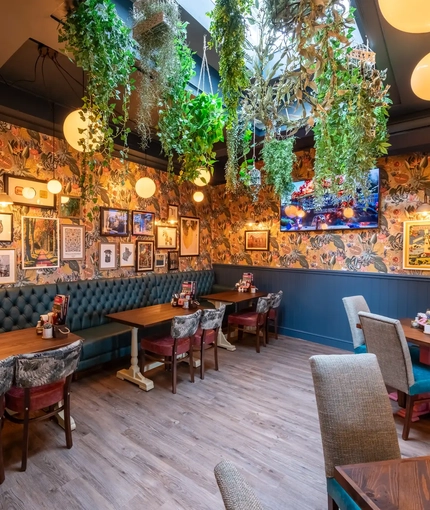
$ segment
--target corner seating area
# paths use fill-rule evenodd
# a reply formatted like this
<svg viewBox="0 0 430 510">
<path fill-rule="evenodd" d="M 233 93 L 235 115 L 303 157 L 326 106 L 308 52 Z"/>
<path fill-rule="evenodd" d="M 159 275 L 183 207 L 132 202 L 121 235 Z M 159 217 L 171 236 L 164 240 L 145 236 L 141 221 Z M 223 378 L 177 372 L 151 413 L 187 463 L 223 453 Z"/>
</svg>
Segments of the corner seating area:
<svg viewBox="0 0 430 510">
<path fill-rule="evenodd" d="M 68 294 L 70 298 L 67 325 L 71 331 L 84 339 L 81 358 L 78 367 L 79 372 L 125 356 L 129 356 L 131 348 L 130 327 L 109 321 L 105 316 L 112 313 L 169 302 L 173 293 L 179 292 L 183 281 L 197 281 L 197 294 L 202 295 L 226 289 L 214 284 L 214 270 L 205 270 L 158 274 L 150 273 L 135 277 L 87 280 L 44 285 L 33 285 L 0 289 L 0 333 L 15 330 L 35 327 L 41 315 L 51 311 L 55 294 Z M 148 329 L 145 334 L 159 333 L 163 326 Z"/>
</svg>

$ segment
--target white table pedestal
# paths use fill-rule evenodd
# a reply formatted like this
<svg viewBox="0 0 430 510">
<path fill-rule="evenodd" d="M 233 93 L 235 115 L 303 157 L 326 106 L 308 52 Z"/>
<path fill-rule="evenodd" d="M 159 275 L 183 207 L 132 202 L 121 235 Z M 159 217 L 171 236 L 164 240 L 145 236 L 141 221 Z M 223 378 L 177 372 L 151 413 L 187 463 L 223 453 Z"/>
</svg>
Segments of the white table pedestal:
<svg viewBox="0 0 430 510">
<path fill-rule="evenodd" d="M 235 351 L 237 347 L 233 345 L 229 342 L 224 334 L 220 328 L 218 332 L 217 342 L 217 346 L 224 348 L 229 351 Z M 221 305 L 228 305 L 232 303 L 230 303 L 217 301 L 215 300 L 207 300 L 210 302 L 214 305 L 216 309 L 219 309 Z"/>
</svg>

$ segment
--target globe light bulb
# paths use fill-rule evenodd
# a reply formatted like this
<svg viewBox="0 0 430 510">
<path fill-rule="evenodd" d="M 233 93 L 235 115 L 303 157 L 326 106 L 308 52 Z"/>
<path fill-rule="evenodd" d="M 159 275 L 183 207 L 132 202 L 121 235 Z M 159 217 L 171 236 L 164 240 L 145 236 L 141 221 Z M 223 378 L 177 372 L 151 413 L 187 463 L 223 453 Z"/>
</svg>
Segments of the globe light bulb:
<svg viewBox="0 0 430 510">
<path fill-rule="evenodd" d="M 90 122 L 91 112 L 84 113 L 82 110 L 75 110 L 68 115 L 65 120 L 63 126 L 63 132 L 66 140 L 71 147 L 80 152 L 88 152 L 92 150 L 97 150 L 99 146 L 103 143 L 104 138 L 101 130 L 97 128 L 97 123 Z M 92 128 L 93 132 L 91 138 L 89 135 L 89 129 Z"/>
<path fill-rule="evenodd" d="M 62 188 L 62 186 L 61 182 L 56 179 L 51 179 L 47 184 L 47 188 L 49 192 L 53 194 L 57 194 L 61 192 Z"/>
<path fill-rule="evenodd" d="M 154 181 L 147 177 L 143 177 L 145 178 L 140 178 L 136 183 L 135 188 L 137 195 L 143 198 L 149 198 L 153 196 L 156 190 L 156 186 Z"/>
<path fill-rule="evenodd" d="M 430 53 L 427 53 L 418 63 L 414 69 L 411 76 L 411 86 L 412 90 L 416 96 L 423 100 L 430 101 L 430 86 L 429 88 L 430 80 Z"/>
<path fill-rule="evenodd" d="M 68 203 L 70 199 L 70 197 L 66 196 L 62 196 L 61 199 L 61 203 L 64 204 Z"/>
<path fill-rule="evenodd" d="M 198 177 L 194 179 L 193 183 L 198 186 L 203 187 L 201 186 L 206 186 L 209 182 L 210 181 L 211 175 L 210 171 L 203 167 L 196 169 L 200 172 Z"/>
<path fill-rule="evenodd" d="M 430 2 L 427 0 L 379 0 L 379 6 L 382 14 L 388 23 L 399 30 L 410 33 L 423 33 L 430 32 Z"/>
<path fill-rule="evenodd" d="M 202 192 L 198 191 L 193 194 L 193 198 L 195 202 L 202 202 L 204 199 L 204 194 Z"/>
</svg>

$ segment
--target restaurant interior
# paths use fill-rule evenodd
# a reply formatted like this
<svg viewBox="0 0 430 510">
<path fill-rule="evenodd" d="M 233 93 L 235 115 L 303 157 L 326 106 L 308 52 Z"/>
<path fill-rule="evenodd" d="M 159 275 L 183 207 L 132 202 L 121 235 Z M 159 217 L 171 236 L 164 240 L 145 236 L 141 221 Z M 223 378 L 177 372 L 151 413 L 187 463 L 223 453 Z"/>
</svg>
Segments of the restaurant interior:
<svg viewBox="0 0 430 510">
<path fill-rule="evenodd" d="M 215 510 L 430 509 L 430 163 L 430 4 L 425 0 L 22 0 L 0 1 L 0 509 L 82 509 Z"/>
</svg>

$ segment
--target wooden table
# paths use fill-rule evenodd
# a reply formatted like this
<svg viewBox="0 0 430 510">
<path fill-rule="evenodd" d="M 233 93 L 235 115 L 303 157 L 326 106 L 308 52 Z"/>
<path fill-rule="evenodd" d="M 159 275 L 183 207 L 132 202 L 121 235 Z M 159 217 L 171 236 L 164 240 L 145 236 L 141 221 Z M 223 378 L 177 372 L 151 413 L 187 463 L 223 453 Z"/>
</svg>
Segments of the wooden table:
<svg viewBox="0 0 430 510">
<path fill-rule="evenodd" d="M 425 364 L 430 365 L 430 335 L 424 333 L 422 329 L 418 328 L 413 328 L 411 325 L 411 319 L 404 318 L 400 320 L 405 336 L 408 341 L 417 345 L 420 347 L 420 362 Z"/>
<path fill-rule="evenodd" d="M 430 456 L 421 457 L 343 466 L 335 467 L 335 479 L 359 506 L 362 510 L 426 510 L 430 508 Z"/>
<path fill-rule="evenodd" d="M 235 304 L 235 310 L 237 313 L 238 304 L 244 302 L 250 301 L 257 298 L 266 296 L 268 294 L 261 292 L 252 293 L 248 292 L 239 292 L 234 290 L 211 294 L 200 297 L 211 302 L 218 308 L 223 304 Z M 236 347 L 229 342 L 223 333 L 220 327 L 217 340 L 217 345 L 230 351 L 235 351 Z"/>
<path fill-rule="evenodd" d="M 197 309 L 185 309 L 181 307 L 173 307 L 170 303 L 166 303 L 105 315 L 112 320 L 132 327 L 131 334 L 131 366 L 127 369 L 123 369 L 117 372 L 117 377 L 122 380 L 126 380 L 138 385 L 143 390 L 148 391 L 154 388 L 153 381 L 145 377 L 140 370 L 138 362 L 138 329 L 156 325 L 171 320 L 176 316 L 188 315 L 194 313 Z"/>
</svg>

